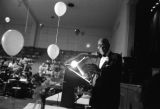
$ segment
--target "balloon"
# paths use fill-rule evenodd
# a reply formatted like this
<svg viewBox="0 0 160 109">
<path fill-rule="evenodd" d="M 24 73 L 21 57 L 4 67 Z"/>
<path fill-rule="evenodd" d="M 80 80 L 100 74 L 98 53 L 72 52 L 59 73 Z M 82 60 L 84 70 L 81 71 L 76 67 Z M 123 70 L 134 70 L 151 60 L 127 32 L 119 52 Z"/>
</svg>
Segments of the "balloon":
<svg viewBox="0 0 160 109">
<path fill-rule="evenodd" d="M 67 7 L 65 3 L 63 2 L 57 2 L 55 5 L 54 9 L 57 16 L 59 16 L 59 17 L 64 15 L 67 9 Z"/>
<path fill-rule="evenodd" d="M 19 53 L 23 47 L 24 43 L 24 40 L 22 35 L 19 31 L 15 30 L 9 30 L 7 31 L 3 34 L 1 41 L 2 45 L 2 46 L 4 50 L 8 55 L 13 56 Z"/>
<path fill-rule="evenodd" d="M 59 47 L 57 45 L 53 44 L 52 44 L 48 46 L 47 51 L 49 57 L 53 60 L 59 55 Z"/>
</svg>

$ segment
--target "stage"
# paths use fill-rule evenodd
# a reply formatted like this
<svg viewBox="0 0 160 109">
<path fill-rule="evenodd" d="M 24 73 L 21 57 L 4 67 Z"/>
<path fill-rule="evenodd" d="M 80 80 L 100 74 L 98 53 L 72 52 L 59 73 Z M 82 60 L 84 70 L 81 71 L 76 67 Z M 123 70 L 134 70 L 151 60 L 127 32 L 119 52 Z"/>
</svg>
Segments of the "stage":
<svg viewBox="0 0 160 109">
<path fill-rule="evenodd" d="M 54 109 L 52 108 L 57 109 L 70 109 L 72 108 L 68 108 L 62 107 L 60 106 L 62 94 L 62 92 L 60 92 L 52 96 L 46 98 L 46 102 L 45 109 Z M 88 95 L 82 95 L 82 97 L 80 97 L 76 102 L 75 100 L 75 104 L 80 105 L 88 106 L 89 104 L 89 100 L 90 96 Z M 35 103 L 29 103 L 22 109 L 40 109 L 40 104 L 38 103 L 37 102 L 36 106 Z M 36 108 L 32 108 L 34 107 L 35 104 L 35 107 Z"/>
</svg>

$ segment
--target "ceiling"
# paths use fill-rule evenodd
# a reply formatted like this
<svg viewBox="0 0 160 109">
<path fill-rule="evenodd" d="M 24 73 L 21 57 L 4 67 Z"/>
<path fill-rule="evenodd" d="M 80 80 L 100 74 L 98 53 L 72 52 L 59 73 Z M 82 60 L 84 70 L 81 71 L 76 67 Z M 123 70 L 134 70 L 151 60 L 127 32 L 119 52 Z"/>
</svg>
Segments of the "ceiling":
<svg viewBox="0 0 160 109">
<path fill-rule="evenodd" d="M 58 18 L 55 13 L 54 10 L 54 6 L 56 2 L 61 1 L 62 1 L 67 4 L 67 9 L 66 13 L 62 16 L 60 18 L 60 26 L 62 26 L 68 28 L 76 28 L 74 27 L 81 28 L 103 28 L 107 29 L 112 30 L 115 21 L 119 12 L 122 0 L 0 0 L 0 21 L 5 23 L 4 20 L 7 16 L 11 18 L 11 21 L 8 23 L 18 24 L 22 24 L 26 25 L 27 24 L 31 24 L 35 21 L 39 23 L 44 24 L 44 26 L 55 27 L 57 26 Z M 74 7 L 69 7 L 70 2 L 74 4 Z M 29 10 L 29 11 L 26 10 L 30 9 Z M 29 14 L 26 13 L 29 12 Z"/>
</svg>

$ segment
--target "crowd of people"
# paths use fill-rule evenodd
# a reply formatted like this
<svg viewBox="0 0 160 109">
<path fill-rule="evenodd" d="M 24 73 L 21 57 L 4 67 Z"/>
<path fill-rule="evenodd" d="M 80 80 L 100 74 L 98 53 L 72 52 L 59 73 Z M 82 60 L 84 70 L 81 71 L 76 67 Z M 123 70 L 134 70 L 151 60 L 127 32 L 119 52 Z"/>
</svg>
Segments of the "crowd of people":
<svg viewBox="0 0 160 109">
<path fill-rule="evenodd" d="M 17 58 L 13 59 L 1 59 L 0 64 L 0 70 L 1 68 L 0 73 L 1 71 L 0 76 L 1 80 L 6 81 L 9 79 L 20 79 L 24 78 L 28 80 L 30 80 L 32 75 L 32 65 L 33 63 L 31 59 L 25 58 Z"/>
<path fill-rule="evenodd" d="M 43 62 L 39 67 L 39 68 L 38 72 L 40 76 L 46 75 L 50 76 L 54 79 L 56 79 L 53 81 L 57 81 L 55 80 L 61 78 L 62 79 L 64 75 L 64 65 L 62 63 L 58 62 L 55 61 L 51 62 L 48 60 L 45 61 L 47 62 Z"/>
<path fill-rule="evenodd" d="M 13 87 L 17 87 L 21 88 L 21 92 L 23 93 L 26 92 L 26 97 L 31 97 L 31 90 L 30 90 L 32 87 L 31 81 L 32 77 L 32 65 L 33 63 L 31 59 L 25 58 L 11 58 L 13 59 L 8 58 L 4 58 L 0 60 L 0 81 L 2 85 L 3 89 L 3 95 L 6 96 L 21 96 L 19 95 L 15 95 Z"/>
<path fill-rule="evenodd" d="M 26 90 L 26 93 L 28 90 L 28 95 L 27 93 L 25 97 L 33 97 L 34 91 L 38 86 L 40 86 L 50 80 L 51 83 L 55 85 L 55 84 L 60 85 L 63 83 L 64 69 L 63 65 L 62 64 L 55 61 L 54 62 L 50 62 L 47 60 L 40 65 L 38 71 L 39 72 L 32 72 L 33 59 L 23 58 L 18 58 L 10 59 L 4 58 L 0 60 L 0 81 L 3 86 L 3 95 L 7 96 L 9 95 L 14 96 L 12 88 L 16 86 L 16 87 L 18 86 L 22 89 Z M 23 93 L 22 95 L 24 95 Z"/>
</svg>

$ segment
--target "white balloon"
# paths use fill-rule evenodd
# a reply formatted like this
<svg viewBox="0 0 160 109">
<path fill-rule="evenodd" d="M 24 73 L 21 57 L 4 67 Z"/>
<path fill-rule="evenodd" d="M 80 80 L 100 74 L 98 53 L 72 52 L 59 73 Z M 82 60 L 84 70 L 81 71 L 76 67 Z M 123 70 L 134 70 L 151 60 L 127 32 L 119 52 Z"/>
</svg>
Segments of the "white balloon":
<svg viewBox="0 0 160 109">
<path fill-rule="evenodd" d="M 47 51 L 49 57 L 53 60 L 59 55 L 59 51 L 60 51 L 58 46 L 54 44 L 52 44 L 48 46 Z"/>
<path fill-rule="evenodd" d="M 15 30 L 9 30 L 7 31 L 3 34 L 1 41 L 2 45 L 2 46 L 4 50 L 8 55 L 13 56 L 19 53 L 23 47 L 24 43 L 24 40 L 22 35 L 19 31 Z"/>
<path fill-rule="evenodd" d="M 67 9 L 67 7 L 65 3 L 63 2 L 57 2 L 55 5 L 54 9 L 57 16 L 59 16 L 59 17 L 64 15 Z"/>
</svg>

